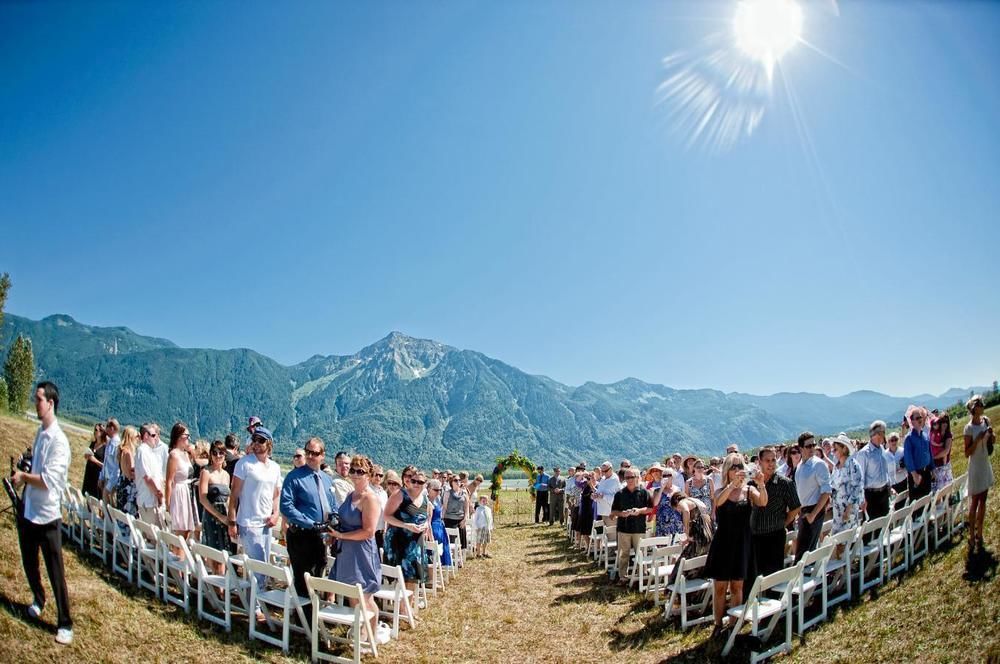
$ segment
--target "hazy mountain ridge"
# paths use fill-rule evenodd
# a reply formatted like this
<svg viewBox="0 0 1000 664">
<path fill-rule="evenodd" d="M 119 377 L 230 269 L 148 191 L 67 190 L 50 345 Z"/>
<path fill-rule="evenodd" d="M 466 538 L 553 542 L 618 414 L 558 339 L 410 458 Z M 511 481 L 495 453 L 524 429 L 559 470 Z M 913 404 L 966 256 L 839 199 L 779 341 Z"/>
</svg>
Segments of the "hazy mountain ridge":
<svg viewBox="0 0 1000 664">
<path fill-rule="evenodd" d="M 893 397 L 866 390 L 838 397 L 806 393 L 783 393 L 761 396 L 706 389 L 681 390 L 628 378 L 608 385 L 589 382 L 573 388 L 543 376 L 530 375 L 484 354 L 394 332 L 350 356 L 315 356 L 289 367 L 251 350 L 182 349 L 167 340 L 141 336 L 124 327 L 105 328 L 83 325 L 62 314 L 34 321 L 6 313 L 0 341 L 6 347 L 19 332 L 32 338 L 39 374 L 60 383 L 65 411 L 96 418 L 113 414 L 132 424 L 151 418 L 166 425 L 178 419 L 186 421 L 199 436 L 220 436 L 228 431 L 241 431 L 248 414 L 260 415 L 276 435 L 281 450 L 287 450 L 311 435 L 323 436 L 329 448 L 356 449 L 395 467 L 407 463 L 483 467 L 514 447 L 547 463 L 627 457 L 646 462 L 673 450 L 716 454 L 730 440 L 749 445 L 789 438 L 806 428 L 823 433 L 863 425 L 877 417 L 894 418 L 913 400 L 933 406 L 949 405 L 968 390 L 953 389 L 939 397 Z"/>
</svg>

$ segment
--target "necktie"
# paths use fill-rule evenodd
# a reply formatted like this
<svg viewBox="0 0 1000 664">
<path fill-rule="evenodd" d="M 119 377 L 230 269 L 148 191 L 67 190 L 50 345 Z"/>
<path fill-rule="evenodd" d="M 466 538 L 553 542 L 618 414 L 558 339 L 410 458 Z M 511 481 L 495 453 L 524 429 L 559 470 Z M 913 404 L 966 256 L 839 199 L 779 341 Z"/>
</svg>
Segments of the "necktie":
<svg viewBox="0 0 1000 664">
<path fill-rule="evenodd" d="M 314 477 L 317 485 L 317 491 L 319 495 L 321 509 L 323 514 L 322 519 L 324 523 L 329 520 L 330 510 L 329 504 L 318 473 L 314 473 Z"/>
</svg>

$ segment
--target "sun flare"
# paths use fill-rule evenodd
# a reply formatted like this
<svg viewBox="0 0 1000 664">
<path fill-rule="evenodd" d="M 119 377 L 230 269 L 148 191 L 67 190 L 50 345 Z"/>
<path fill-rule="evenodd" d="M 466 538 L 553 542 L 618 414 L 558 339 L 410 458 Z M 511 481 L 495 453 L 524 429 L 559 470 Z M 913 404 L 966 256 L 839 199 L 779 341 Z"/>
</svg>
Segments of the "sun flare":
<svg viewBox="0 0 1000 664">
<path fill-rule="evenodd" d="M 752 58 L 764 64 L 769 73 L 784 54 L 800 40 L 803 21 L 803 14 L 801 8 L 795 0 L 740 0 L 732 23 L 738 48 Z"/>
</svg>

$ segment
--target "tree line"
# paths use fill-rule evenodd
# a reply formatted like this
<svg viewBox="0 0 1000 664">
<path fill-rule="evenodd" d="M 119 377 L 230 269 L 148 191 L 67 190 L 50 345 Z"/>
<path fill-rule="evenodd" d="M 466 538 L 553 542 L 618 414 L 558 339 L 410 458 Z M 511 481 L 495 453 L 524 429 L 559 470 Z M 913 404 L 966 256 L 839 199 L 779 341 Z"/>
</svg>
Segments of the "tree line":
<svg viewBox="0 0 1000 664">
<path fill-rule="evenodd" d="M 5 408 L 14 413 L 23 413 L 27 406 L 35 376 L 35 366 L 31 340 L 19 334 L 12 344 L 6 355 L 3 374 L 0 378 L 0 408 Z M 3 313 L 7 297 L 12 284 L 8 273 L 3 273 L 0 277 L 0 328 L 3 323 Z M 4 351 L 0 347 L 0 354 Z"/>
</svg>

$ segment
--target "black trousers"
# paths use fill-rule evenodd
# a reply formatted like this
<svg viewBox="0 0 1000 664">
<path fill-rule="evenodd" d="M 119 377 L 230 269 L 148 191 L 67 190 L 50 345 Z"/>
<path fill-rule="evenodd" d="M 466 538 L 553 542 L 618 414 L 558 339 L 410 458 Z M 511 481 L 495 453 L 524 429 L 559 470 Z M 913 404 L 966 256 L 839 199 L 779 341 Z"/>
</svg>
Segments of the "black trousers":
<svg viewBox="0 0 1000 664">
<path fill-rule="evenodd" d="M 817 547 L 823 524 L 823 514 L 819 514 L 811 524 L 809 523 L 805 516 L 815 508 L 815 505 L 802 507 L 799 518 L 798 527 L 797 544 L 795 558 L 796 564 L 808 552 L 813 550 Z"/>
<path fill-rule="evenodd" d="M 327 549 L 320 533 L 313 531 L 294 530 L 290 527 L 286 535 L 286 540 L 289 559 L 292 570 L 295 589 L 299 597 L 308 597 L 304 576 L 306 572 L 315 577 L 322 577 L 327 561 Z"/>
<path fill-rule="evenodd" d="M 756 575 L 769 575 L 784 568 L 784 564 L 786 537 L 786 531 L 783 529 L 772 533 L 752 534 L 752 543 Z M 749 586 L 744 592 L 749 593 Z"/>
<path fill-rule="evenodd" d="M 890 488 L 888 485 L 881 489 L 864 489 L 864 495 L 868 520 L 873 520 L 889 514 L 890 506 Z"/>
<path fill-rule="evenodd" d="M 549 520 L 549 514 L 548 491 L 536 491 L 536 502 L 534 520 L 536 524 L 540 522 L 540 515 L 542 516 L 542 520 L 547 521 Z"/>
<path fill-rule="evenodd" d="M 920 484 L 916 485 L 913 480 L 912 475 L 908 473 L 907 477 L 908 493 L 908 502 L 911 503 L 931 493 L 932 479 L 931 468 L 928 467 L 918 472 L 921 478 Z M 913 517 L 919 517 L 921 513 L 914 513 Z"/>
<path fill-rule="evenodd" d="M 72 628 L 68 594 L 65 578 L 65 572 L 61 549 L 61 518 L 46 524 L 36 524 L 20 516 L 18 520 L 20 547 L 23 567 L 35 601 L 41 608 L 45 602 L 45 592 L 40 578 L 39 555 L 40 550 L 46 566 L 50 583 L 52 587 L 58 611 L 57 628 Z"/>
<path fill-rule="evenodd" d="M 467 531 L 465 526 L 459 525 L 462 523 L 462 519 L 458 519 L 444 518 L 443 520 L 446 528 L 458 528 L 461 547 L 463 550 L 468 549 L 467 536 Z"/>
</svg>

